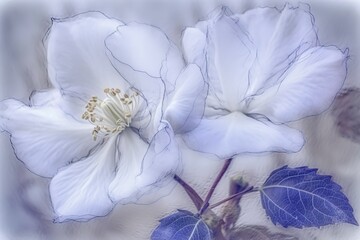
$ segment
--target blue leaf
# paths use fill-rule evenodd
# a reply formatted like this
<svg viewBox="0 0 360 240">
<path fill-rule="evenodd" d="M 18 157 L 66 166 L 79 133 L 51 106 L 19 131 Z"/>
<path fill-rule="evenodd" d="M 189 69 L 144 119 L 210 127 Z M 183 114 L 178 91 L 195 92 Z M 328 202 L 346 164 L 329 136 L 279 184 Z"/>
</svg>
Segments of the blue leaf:
<svg viewBox="0 0 360 240">
<path fill-rule="evenodd" d="M 199 217 L 195 215 L 190 212 L 182 210 L 178 210 L 178 212 L 168 216 L 160 220 L 160 224 L 154 231 L 151 236 L 151 240 L 212 240 L 212 235 L 211 231 L 204 221 Z"/>
<path fill-rule="evenodd" d="M 346 196 L 341 191 L 341 187 L 331 180 L 331 176 L 318 175 L 317 170 L 306 167 L 290 168 L 285 166 L 272 172 L 260 190 L 262 204 L 267 214 L 271 219 L 274 224 L 278 223 L 285 227 L 291 226 L 296 228 L 309 227 L 318 227 L 343 222 L 359 225 L 353 215 L 353 209 L 350 205 Z"/>
</svg>

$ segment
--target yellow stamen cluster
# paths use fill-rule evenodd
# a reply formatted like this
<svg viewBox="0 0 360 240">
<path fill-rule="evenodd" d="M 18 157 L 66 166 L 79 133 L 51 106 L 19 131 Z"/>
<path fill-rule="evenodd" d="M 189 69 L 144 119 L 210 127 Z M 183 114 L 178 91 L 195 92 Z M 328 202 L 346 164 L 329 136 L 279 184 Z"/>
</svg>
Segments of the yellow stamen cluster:
<svg viewBox="0 0 360 240">
<path fill-rule="evenodd" d="M 94 140 L 96 140 L 99 133 L 103 133 L 105 135 L 113 134 L 122 132 L 125 128 L 130 126 L 131 120 L 136 113 L 138 109 L 139 103 L 139 94 L 136 92 L 130 95 L 126 93 L 122 93 L 120 89 L 114 88 L 107 88 L 103 90 L 107 97 L 103 100 L 99 99 L 96 97 L 92 97 L 89 101 L 86 106 L 86 110 L 81 117 L 86 120 L 87 120 L 95 126 L 92 133 Z"/>
</svg>

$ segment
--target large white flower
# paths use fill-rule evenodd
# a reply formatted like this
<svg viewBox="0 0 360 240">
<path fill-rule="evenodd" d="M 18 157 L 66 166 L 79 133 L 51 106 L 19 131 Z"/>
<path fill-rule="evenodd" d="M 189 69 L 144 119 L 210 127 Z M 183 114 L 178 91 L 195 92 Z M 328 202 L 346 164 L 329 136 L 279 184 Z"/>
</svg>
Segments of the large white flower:
<svg viewBox="0 0 360 240">
<path fill-rule="evenodd" d="M 284 124 L 312 115 L 319 114 L 329 106 L 342 85 L 347 73 L 346 63 L 349 51 L 342 51 L 334 46 L 323 46 L 319 44 L 313 17 L 306 6 L 294 7 L 287 5 L 281 10 L 274 8 L 257 8 L 235 16 L 226 8 L 217 9 L 208 20 L 200 22 L 193 28 L 187 28 L 184 32 L 182 41 L 186 62 L 199 65 L 209 85 L 205 105 L 196 107 L 197 113 L 192 113 L 193 123 L 188 129 L 196 128 L 192 131 L 183 131 L 185 139 L 189 146 L 196 150 L 215 154 L 222 158 L 228 158 L 239 153 L 250 152 L 254 153 L 271 151 L 286 152 L 296 152 L 302 148 L 304 141 L 301 133 Z M 184 122 L 181 113 L 172 110 L 187 99 L 187 94 L 178 92 L 179 98 L 170 104 L 166 116 L 174 127 L 182 126 Z M 187 105 L 187 109 L 193 109 L 191 105 Z"/>
<path fill-rule="evenodd" d="M 0 102 L 0 127 L 11 135 L 11 140 L 16 156 L 33 172 L 39 175 L 52 178 L 50 186 L 51 198 L 58 222 L 70 219 L 87 220 L 95 216 L 105 216 L 117 202 L 124 203 L 135 201 L 147 191 L 161 185 L 167 177 L 172 175 L 179 162 L 179 154 L 177 146 L 173 139 L 172 129 L 162 118 L 162 111 L 165 86 L 174 86 L 176 78 L 183 67 L 182 57 L 174 46 L 160 30 L 154 27 L 137 23 L 125 25 L 117 20 L 109 18 L 100 13 L 93 12 L 78 15 L 71 18 L 54 20 L 49 35 L 47 44 L 49 77 L 54 88 L 36 92 L 31 97 L 29 106 L 12 99 Z"/>
</svg>

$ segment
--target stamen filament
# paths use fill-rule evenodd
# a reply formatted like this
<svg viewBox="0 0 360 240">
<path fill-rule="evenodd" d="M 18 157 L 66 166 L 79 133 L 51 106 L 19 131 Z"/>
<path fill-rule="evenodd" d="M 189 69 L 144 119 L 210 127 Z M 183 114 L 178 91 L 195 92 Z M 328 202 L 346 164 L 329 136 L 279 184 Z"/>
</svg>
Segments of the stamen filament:
<svg viewBox="0 0 360 240">
<path fill-rule="evenodd" d="M 122 94 L 121 89 L 111 88 L 107 88 L 103 90 L 106 95 L 106 99 L 102 100 L 95 96 L 91 98 L 85 107 L 86 111 L 83 113 L 82 118 L 88 121 L 95 126 L 92 132 L 92 134 L 95 141 L 100 133 L 106 136 L 112 134 L 117 134 L 123 131 L 125 128 L 130 126 L 131 122 L 133 116 L 135 116 L 139 108 L 139 94 L 136 92 L 130 95 L 126 93 Z"/>
</svg>

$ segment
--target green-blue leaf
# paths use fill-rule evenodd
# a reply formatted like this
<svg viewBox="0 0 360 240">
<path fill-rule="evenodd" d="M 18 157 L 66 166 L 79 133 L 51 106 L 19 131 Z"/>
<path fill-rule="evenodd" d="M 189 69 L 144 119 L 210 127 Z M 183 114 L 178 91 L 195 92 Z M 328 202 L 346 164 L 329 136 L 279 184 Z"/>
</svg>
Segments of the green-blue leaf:
<svg viewBox="0 0 360 240">
<path fill-rule="evenodd" d="M 159 226 L 154 230 L 151 236 L 151 240 L 212 240 L 212 232 L 203 220 L 199 217 L 195 215 L 190 212 L 182 210 L 177 210 L 179 211 L 160 220 Z"/>
<path fill-rule="evenodd" d="M 347 198 L 341 191 L 341 187 L 331 180 L 331 176 L 326 176 L 317 174 L 317 169 L 311 169 L 307 167 L 290 168 L 285 166 L 272 172 L 260 190 L 262 203 L 264 209 L 274 224 L 278 223 L 285 227 L 291 226 L 296 228 L 309 227 L 318 227 L 343 222 L 359 225 L 353 215 L 353 208 L 351 207 Z"/>
</svg>

